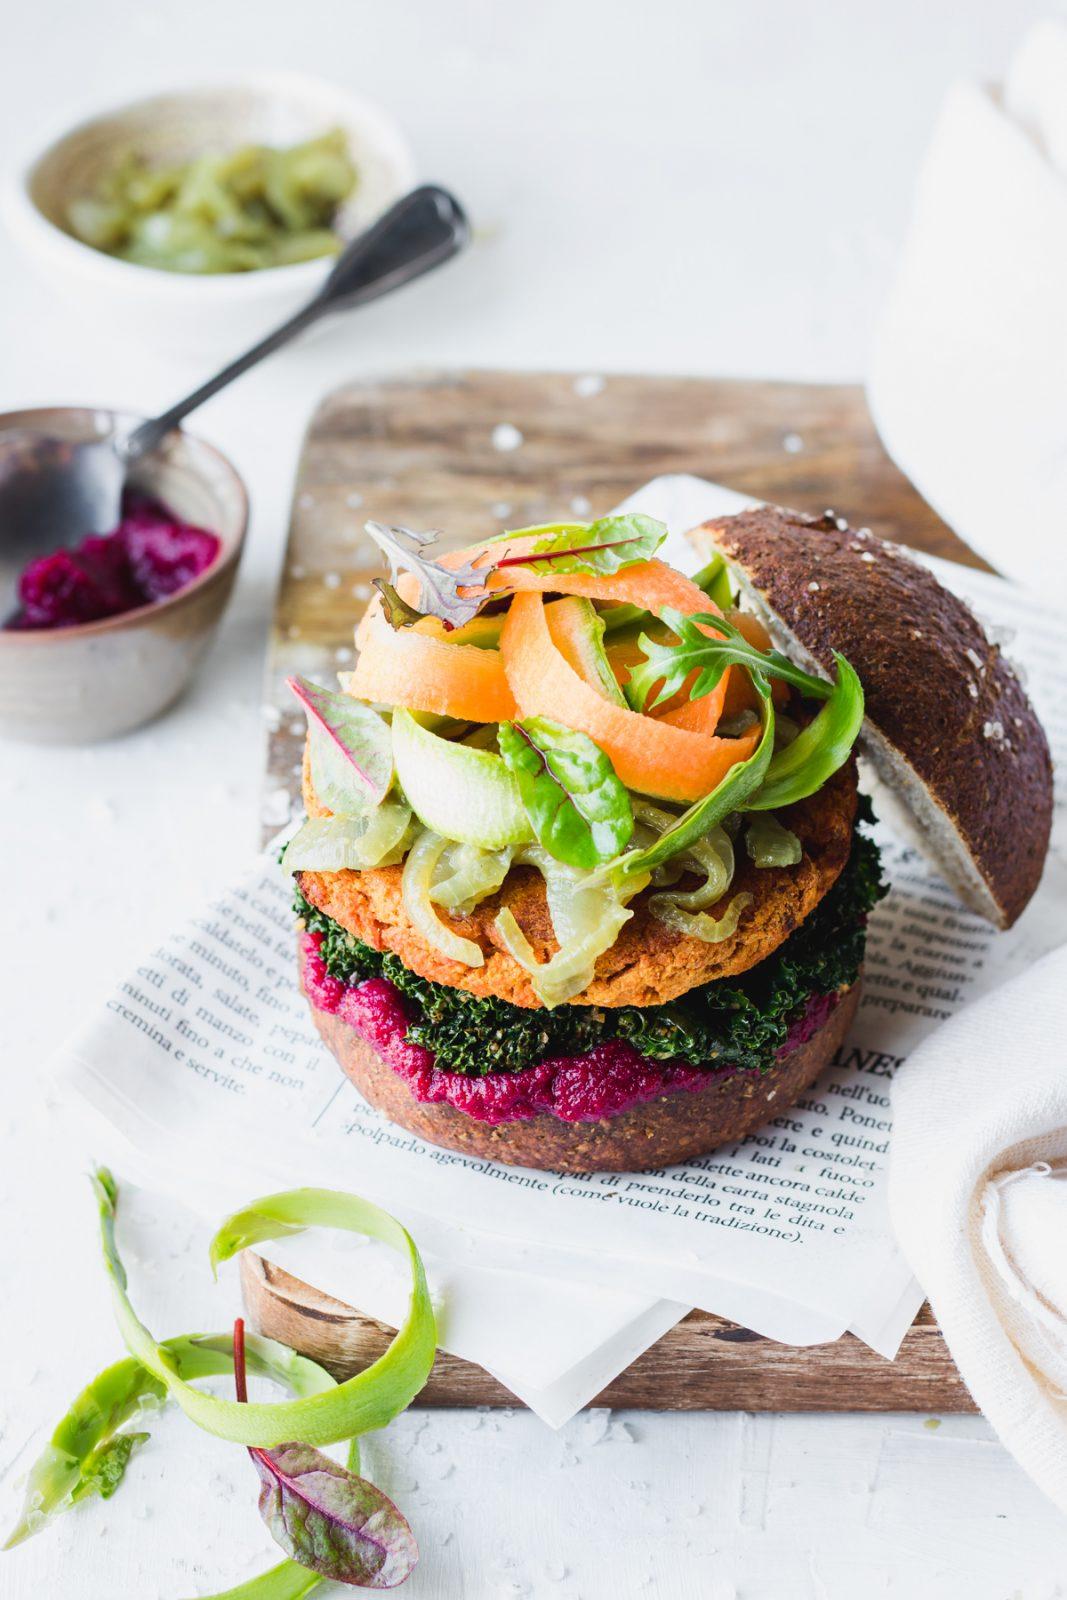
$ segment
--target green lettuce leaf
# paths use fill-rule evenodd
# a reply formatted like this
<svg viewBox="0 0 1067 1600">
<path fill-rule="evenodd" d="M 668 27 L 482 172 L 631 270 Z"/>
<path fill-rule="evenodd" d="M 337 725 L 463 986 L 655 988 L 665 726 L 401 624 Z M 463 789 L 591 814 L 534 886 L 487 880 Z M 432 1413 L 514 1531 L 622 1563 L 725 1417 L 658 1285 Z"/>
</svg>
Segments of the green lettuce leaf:
<svg viewBox="0 0 1067 1600">
<path fill-rule="evenodd" d="M 500 570 L 516 564 L 526 566 L 541 574 L 581 572 L 607 576 L 653 557 L 667 535 L 667 527 L 662 522 L 640 513 L 627 513 L 602 518 L 592 523 L 563 523 L 547 524 L 510 531 L 507 538 L 538 536 L 530 555 L 505 557 L 496 564 Z"/>
</svg>

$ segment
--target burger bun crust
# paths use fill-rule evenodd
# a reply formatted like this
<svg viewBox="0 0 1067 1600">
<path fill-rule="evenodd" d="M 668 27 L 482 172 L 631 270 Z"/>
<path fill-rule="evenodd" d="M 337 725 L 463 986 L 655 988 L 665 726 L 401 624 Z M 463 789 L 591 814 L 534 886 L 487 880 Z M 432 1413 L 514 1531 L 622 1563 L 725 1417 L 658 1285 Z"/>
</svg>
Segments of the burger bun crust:
<svg viewBox="0 0 1067 1600">
<path fill-rule="evenodd" d="M 832 672 L 834 650 L 846 656 L 863 682 L 867 711 L 860 743 L 886 787 L 900 798 L 917 827 L 917 840 L 964 903 L 1001 929 L 1014 924 L 1038 886 L 1046 857 L 1052 817 L 1052 765 L 1047 739 L 1015 671 L 967 607 L 898 546 L 879 539 L 867 530 L 853 531 L 829 513 L 817 519 L 773 506 L 702 524 L 690 537 L 702 552 L 718 549 L 727 558 L 746 596 L 784 652 L 825 677 Z"/>
</svg>

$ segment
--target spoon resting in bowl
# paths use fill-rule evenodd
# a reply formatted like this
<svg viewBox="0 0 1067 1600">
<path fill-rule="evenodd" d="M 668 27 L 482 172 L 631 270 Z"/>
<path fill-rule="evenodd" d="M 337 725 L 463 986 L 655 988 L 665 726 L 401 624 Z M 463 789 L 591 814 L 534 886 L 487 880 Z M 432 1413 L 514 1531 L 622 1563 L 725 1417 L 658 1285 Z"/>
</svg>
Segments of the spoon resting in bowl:
<svg viewBox="0 0 1067 1600">
<path fill-rule="evenodd" d="M 461 204 L 447 191 L 435 185 L 423 185 L 403 197 L 341 253 L 321 289 L 294 315 L 166 412 L 129 431 L 82 443 L 58 439 L 29 431 L 12 436 L 0 454 L 0 515 L 5 561 L 17 561 L 40 550 L 41 529 L 47 529 L 54 548 L 71 545 L 89 534 L 109 534 L 120 522 L 123 491 L 130 466 L 151 451 L 197 407 L 325 315 L 368 303 L 418 278 L 456 255 L 469 240 L 469 225 Z"/>
</svg>

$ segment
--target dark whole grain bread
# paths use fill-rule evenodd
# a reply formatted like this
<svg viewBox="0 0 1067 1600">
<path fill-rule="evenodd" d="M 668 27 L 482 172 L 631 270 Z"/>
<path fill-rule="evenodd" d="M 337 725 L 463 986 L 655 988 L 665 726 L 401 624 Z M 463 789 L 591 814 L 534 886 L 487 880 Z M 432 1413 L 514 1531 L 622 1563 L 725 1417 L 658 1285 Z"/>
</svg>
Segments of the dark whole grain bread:
<svg viewBox="0 0 1067 1600">
<path fill-rule="evenodd" d="M 556 1172 L 629 1171 L 663 1167 L 707 1153 L 721 1145 L 738 1140 L 788 1108 L 814 1083 L 844 1042 L 859 1003 L 859 980 L 841 996 L 820 1029 L 766 1071 L 739 1071 L 727 1077 L 709 1074 L 707 1087 L 665 1094 L 627 1111 L 599 1121 L 568 1122 L 548 1113 L 492 1125 L 448 1104 L 419 1102 L 403 1077 L 384 1062 L 358 1032 L 338 1016 L 310 1006 L 317 1031 L 363 1098 L 391 1121 L 431 1143 L 475 1157 Z"/>
<path fill-rule="evenodd" d="M 768 506 L 704 524 L 691 535 L 699 548 L 722 550 L 749 599 L 782 649 L 827 675 L 835 648 L 850 660 L 864 685 L 867 714 L 861 743 L 885 783 L 902 799 L 918 829 L 917 837 L 964 903 L 1000 927 L 1012 926 L 1041 880 L 1052 818 L 1052 768 L 1047 740 L 1015 671 L 967 607 L 900 548 L 864 530 L 853 531 L 830 514 L 817 518 Z"/>
</svg>

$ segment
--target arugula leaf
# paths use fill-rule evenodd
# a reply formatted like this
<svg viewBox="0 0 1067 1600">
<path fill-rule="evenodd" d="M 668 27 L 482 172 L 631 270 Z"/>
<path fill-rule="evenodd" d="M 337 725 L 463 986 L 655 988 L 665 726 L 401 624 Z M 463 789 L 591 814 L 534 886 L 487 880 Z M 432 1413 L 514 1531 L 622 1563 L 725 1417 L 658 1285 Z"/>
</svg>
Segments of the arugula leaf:
<svg viewBox="0 0 1067 1600">
<path fill-rule="evenodd" d="M 389 1498 L 367 1480 L 310 1446 L 289 1442 L 270 1449 L 250 1447 L 248 1452 L 262 1480 L 259 1511 L 273 1538 L 291 1558 L 326 1579 L 355 1586 L 379 1588 L 395 1587 L 407 1578 L 418 1561 L 418 1548 L 409 1524 Z M 235 1320 L 233 1342 L 236 1393 L 239 1403 L 247 1403 L 243 1319 Z"/>
<path fill-rule="evenodd" d="M 824 699 L 831 694 L 831 686 L 824 680 L 802 671 L 777 650 L 764 653 L 749 643 L 737 627 L 723 616 L 699 613 L 688 617 L 671 608 L 663 608 L 658 614 L 676 636 L 674 643 L 659 643 L 643 633 L 638 643 L 647 660 L 633 667 L 624 689 L 631 707 L 637 711 L 650 710 L 680 690 L 692 672 L 699 672 L 690 692 L 690 699 L 698 699 L 713 691 L 731 664 L 747 668 L 757 693 L 769 695 L 768 675 L 792 683 L 806 697 Z M 702 632 L 700 624 L 714 628 L 718 638 Z M 658 682 L 661 686 L 649 705 L 649 696 Z"/>
<path fill-rule="evenodd" d="M 689 807 L 652 845 L 624 856 L 614 865 L 626 877 L 651 871 L 696 842 L 733 812 L 744 808 L 745 803 L 762 783 L 772 757 L 775 719 L 773 705 L 768 695 L 764 702 L 764 729 L 758 745 L 750 758 L 734 764 L 712 792 Z"/>
<path fill-rule="evenodd" d="M 369 706 L 345 693 L 330 690 L 295 675 L 287 680 L 287 686 L 304 707 L 312 731 L 311 762 L 316 794 L 332 812 L 351 815 L 360 813 L 369 805 L 378 805 L 385 797 L 393 781 L 392 739 L 389 727 Z"/>
<path fill-rule="evenodd" d="M 436 532 L 425 533 L 369 520 L 364 529 L 389 561 L 391 584 L 377 581 L 387 620 L 395 628 L 409 625 L 426 615 L 437 617 L 450 629 L 464 625 L 476 615 L 489 598 L 483 586 L 493 566 L 476 568 L 469 562 L 460 567 L 449 568 L 422 553 L 440 537 Z M 420 583 L 417 603 L 414 607 L 402 600 L 395 587 L 401 571 L 411 572 Z M 461 589 L 476 589 L 475 595 L 462 595 Z"/>
<path fill-rule="evenodd" d="M 864 713 L 864 694 L 859 678 L 846 658 L 835 652 L 834 659 L 837 676 L 825 704 L 792 742 L 774 754 L 768 766 L 762 786 L 743 806 L 746 811 L 766 811 L 788 806 L 816 792 L 847 760 L 862 725 Z"/>
<path fill-rule="evenodd" d="M 536 541 L 532 552 L 522 556 L 503 556 L 497 564 L 498 570 L 517 565 L 527 566 L 541 574 L 580 572 L 608 575 L 651 558 L 667 536 L 667 526 L 659 521 L 641 513 L 625 513 L 599 519 L 590 524 L 578 523 L 547 524 L 511 531 L 509 537 L 543 536 Z"/>
<path fill-rule="evenodd" d="M 502 723 L 498 733 L 499 749 L 506 765 L 516 778 L 523 803 L 539 843 L 558 860 L 570 866 L 589 869 L 611 860 L 629 841 L 634 828 L 630 797 L 606 754 L 586 735 L 545 718 L 534 717 L 517 724 Z"/>
</svg>

